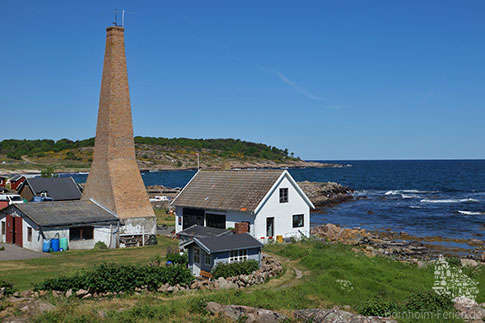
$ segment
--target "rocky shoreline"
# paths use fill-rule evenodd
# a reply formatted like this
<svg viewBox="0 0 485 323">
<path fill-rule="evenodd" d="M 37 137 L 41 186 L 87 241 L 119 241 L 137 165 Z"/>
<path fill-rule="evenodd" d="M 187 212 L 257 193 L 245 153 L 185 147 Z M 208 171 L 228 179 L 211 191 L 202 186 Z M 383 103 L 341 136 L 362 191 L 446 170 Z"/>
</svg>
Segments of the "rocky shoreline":
<svg viewBox="0 0 485 323">
<path fill-rule="evenodd" d="M 330 223 L 318 226 L 312 228 L 311 233 L 326 242 L 331 243 L 341 243 L 354 246 L 354 252 L 362 252 L 369 256 L 387 256 L 399 261 L 414 263 L 420 265 L 428 261 L 434 261 L 441 255 L 461 258 L 462 265 L 476 266 L 480 264 L 485 265 L 485 254 L 483 241 L 475 239 L 465 240 L 468 245 L 475 247 L 471 249 L 456 248 L 422 242 L 425 238 L 414 237 L 403 232 L 399 233 L 387 232 L 372 232 L 359 228 L 344 228 L 334 224 Z M 448 239 L 441 238 L 444 242 Z"/>
</svg>

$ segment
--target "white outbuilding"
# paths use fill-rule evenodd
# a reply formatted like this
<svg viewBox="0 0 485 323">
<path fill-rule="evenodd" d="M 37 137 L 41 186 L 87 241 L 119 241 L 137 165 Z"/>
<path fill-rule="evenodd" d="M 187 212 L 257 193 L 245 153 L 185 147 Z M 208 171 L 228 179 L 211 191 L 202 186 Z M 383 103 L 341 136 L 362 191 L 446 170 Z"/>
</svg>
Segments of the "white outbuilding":
<svg viewBox="0 0 485 323">
<path fill-rule="evenodd" d="M 43 251 L 45 239 L 66 238 L 68 245 L 68 249 L 92 249 L 97 242 L 102 242 L 111 248 L 116 248 L 120 222 L 118 216 L 94 200 L 78 200 L 76 201 L 62 201 L 33 203 L 13 204 L 0 211 L 0 242 L 15 244 L 21 247 L 37 251 Z"/>
<path fill-rule="evenodd" d="M 310 235 L 310 209 L 315 207 L 287 170 L 199 170 L 170 205 L 176 207 L 176 233 L 181 231 L 195 224 L 201 226 L 224 229 L 236 228 L 237 233 L 248 232 L 254 237 L 264 242 L 280 237 L 284 239 L 293 237 L 298 238 Z"/>
</svg>

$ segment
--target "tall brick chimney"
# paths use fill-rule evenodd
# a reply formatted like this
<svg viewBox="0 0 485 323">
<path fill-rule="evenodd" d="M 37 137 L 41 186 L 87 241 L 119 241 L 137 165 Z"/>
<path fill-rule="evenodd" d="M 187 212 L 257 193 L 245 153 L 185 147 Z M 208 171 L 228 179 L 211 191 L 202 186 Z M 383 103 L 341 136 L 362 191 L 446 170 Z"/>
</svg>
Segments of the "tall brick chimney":
<svg viewBox="0 0 485 323">
<path fill-rule="evenodd" d="M 125 221 L 125 230 L 131 227 L 141 231 L 155 233 L 155 222 L 154 213 L 150 202 L 136 162 L 130 101 L 124 42 L 124 28 L 113 26 L 106 29 L 107 35 L 96 134 L 93 160 L 84 190 L 82 199 L 94 199 L 119 215 L 120 219 L 131 219 L 135 221 Z"/>
</svg>

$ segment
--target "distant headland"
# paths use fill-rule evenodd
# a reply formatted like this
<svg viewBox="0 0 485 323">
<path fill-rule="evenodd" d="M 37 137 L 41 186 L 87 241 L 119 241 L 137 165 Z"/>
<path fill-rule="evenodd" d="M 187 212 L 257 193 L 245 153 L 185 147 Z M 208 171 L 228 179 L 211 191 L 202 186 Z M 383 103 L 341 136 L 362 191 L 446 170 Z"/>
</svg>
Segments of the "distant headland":
<svg viewBox="0 0 485 323">
<path fill-rule="evenodd" d="M 209 169 L 286 168 L 323 167 L 343 167 L 345 165 L 305 161 L 284 149 L 269 145 L 244 141 L 237 139 L 201 139 L 179 138 L 145 137 L 135 137 L 136 155 L 139 168 L 143 171 L 166 170 L 182 170 L 202 168 Z M 94 138 L 82 140 L 75 140 L 63 139 L 57 140 L 45 139 L 31 140 L 7 139 L 0 142 L 0 173 L 35 173 L 46 168 L 51 168 L 55 171 L 62 172 L 87 171 L 92 161 Z"/>
</svg>

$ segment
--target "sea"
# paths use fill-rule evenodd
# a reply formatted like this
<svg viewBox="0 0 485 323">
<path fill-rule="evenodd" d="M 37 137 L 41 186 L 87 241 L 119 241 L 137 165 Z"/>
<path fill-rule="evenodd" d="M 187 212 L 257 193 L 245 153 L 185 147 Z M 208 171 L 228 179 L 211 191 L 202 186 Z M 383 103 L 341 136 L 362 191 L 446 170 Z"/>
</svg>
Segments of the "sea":
<svg viewBox="0 0 485 323">
<path fill-rule="evenodd" d="M 332 223 L 351 228 L 358 227 L 370 230 L 390 230 L 396 232 L 403 232 L 420 237 L 435 236 L 456 239 L 482 239 L 485 232 L 485 160 L 381 160 L 351 161 L 318 161 L 322 162 L 349 165 L 349 167 L 288 169 L 292 176 L 298 181 L 336 182 L 354 189 L 354 201 L 312 213 L 311 218 L 312 225 Z M 183 187 L 196 172 L 193 170 L 147 172 L 142 174 L 145 185 L 163 185 L 167 187 Z M 86 180 L 87 174 L 74 174 L 75 181 L 82 183 Z"/>
</svg>

